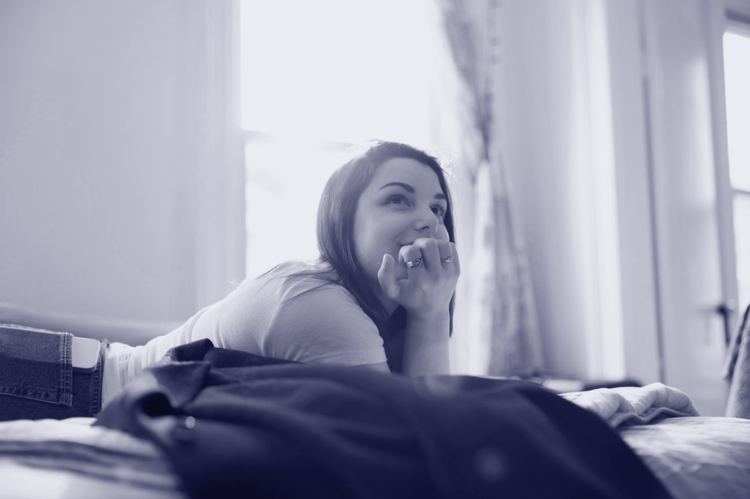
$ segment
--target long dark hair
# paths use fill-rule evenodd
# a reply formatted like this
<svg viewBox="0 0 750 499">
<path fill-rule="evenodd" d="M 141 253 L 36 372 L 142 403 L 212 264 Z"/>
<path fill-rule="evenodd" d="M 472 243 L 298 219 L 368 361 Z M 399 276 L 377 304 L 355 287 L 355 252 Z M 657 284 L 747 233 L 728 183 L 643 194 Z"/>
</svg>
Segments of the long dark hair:
<svg viewBox="0 0 750 499">
<path fill-rule="evenodd" d="M 435 157 L 409 145 L 393 142 L 375 141 L 372 146 L 343 165 L 331 175 L 322 193 L 317 216 L 317 238 L 321 259 L 331 265 L 337 275 L 337 280 L 353 295 L 364 312 L 374 321 L 384 342 L 389 366 L 392 371 L 401 371 L 401 350 L 405 313 L 401 306 L 390 317 L 367 283 L 366 274 L 356 255 L 353 225 L 359 197 L 372 180 L 377 169 L 388 160 L 396 158 L 412 159 L 432 169 L 438 177 L 439 184 L 447 200 L 447 208 L 443 219 L 451 242 L 455 242 L 451 197 L 444 171 Z M 452 334 L 455 293 L 449 304 L 450 324 Z"/>
</svg>

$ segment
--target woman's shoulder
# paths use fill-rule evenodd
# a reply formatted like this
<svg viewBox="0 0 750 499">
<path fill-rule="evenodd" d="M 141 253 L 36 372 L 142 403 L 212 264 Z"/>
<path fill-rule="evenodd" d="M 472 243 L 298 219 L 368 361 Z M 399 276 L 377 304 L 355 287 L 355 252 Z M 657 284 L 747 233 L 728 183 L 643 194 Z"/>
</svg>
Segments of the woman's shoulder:
<svg viewBox="0 0 750 499">
<path fill-rule="evenodd" d="M 311 306 L 345 302 L 356 305 L 356 299 L 340 282 L 338 276 L 328 263 L 315 261 L 288 261 L 280 264 L 257 277 L 247 279 L 239 285 L 227 299 L 234 302 L 243 303 L 246 308 L 248 303 L 253 308 L 270 308 L 278 310 L 293 304 L 307 303 Z"/>
<path fill-rule="evenodd" d="M 290 292 L 297 294 L 318 289 L 329 291 L 336 289 L 343 290 L 344 289 L 337 274 L 327 262 L 313 261 L 300 261 L 291 260 L 282 263 L 254 279 L 247 281 L 242 285 L 253 287 L 270 287 L 286 295 Z"/>
<path fill-rule="evenodd" d="M 264 352 L 269 356 L 305 362 L 318 362 L 351 365 L 385 362 L 382 342 L 375 324 L 364 312 L 354 297 L 339 281 L 335 273 L 328 264 L 301 262 L 285 262 L 268 273 L 266 287 L 275 298 L 273 316 L 263 340 Z"/>
<path fill-rule="evenodd" d="M 342 283 L 338 275 L 327 262 L 286 262 L 278 269 L 279 275 L 284 282 L 284 296 L 289 300 L 306 302 L 312 306 L 316 304 L 323 306 L 346 305 L 354 307 L 356 311 L 364 315 L 355 298 L 351 293 Z"/>
<path fill-rule="evenodd" d="M 336 311 L 333 318 L 329 316 L 328 320 L 346 317 L 356 317 L 370 321 L 352 293 L 342 284 L 337 274 L 328 262 L 316 261 L 287 261 L 277 266 L 253 280 L 243 283 L 244 294 L 252 296 L 256 304 L 275 309 L 275 315 L 284 314 L 296 315 L 303 314 L 318 314 L 329 311 Z"/>
<path fill-rule="evenodd" d="M 314 276 L 329 276 L 332 278 L 337 278 L 337 274 L 329 263 L 321 260 L 290 260 L 279 264 L 265 274 L 280 276 L 305 276 L 309 275 Z"/>
</svg>

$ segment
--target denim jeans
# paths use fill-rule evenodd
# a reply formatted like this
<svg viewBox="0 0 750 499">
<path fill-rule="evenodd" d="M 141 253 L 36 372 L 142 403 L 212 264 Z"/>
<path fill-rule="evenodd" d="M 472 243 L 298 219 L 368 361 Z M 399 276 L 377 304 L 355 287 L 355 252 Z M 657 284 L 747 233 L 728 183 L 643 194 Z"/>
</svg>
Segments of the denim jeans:
<svg viewBox="0 0 750 499">
<path fill-rule="evenodd" d="M 105 340 L 101 342 L 98 364 L 95 368 L 87 370 L 72 367 L 71 347 L 73 336 L 69 333 L 54 332 L 20 326 L 0 324 L 0 420 L 25 419 L 62 419 L 72 417 L 95 417 L 101 408 L 101 392 L 104 355 L 108 344 Z"/>
</svg>

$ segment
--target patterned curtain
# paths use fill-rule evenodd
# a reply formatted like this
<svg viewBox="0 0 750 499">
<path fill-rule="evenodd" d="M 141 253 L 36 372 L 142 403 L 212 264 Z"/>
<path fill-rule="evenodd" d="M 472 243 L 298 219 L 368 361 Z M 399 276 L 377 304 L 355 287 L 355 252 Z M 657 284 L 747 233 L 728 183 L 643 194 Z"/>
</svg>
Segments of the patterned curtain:
<svg viewBox="0 0 750 499">
<path fill-rule="evenodd" d="M 495 0 L 465 2 L 461 0 L 436 0 L 437 13 L 443 32 L 445 56 L 436 76 L 439 81 L 436 136 L 459 167 L 457 177 L 458 188 L 457 207 L 459 249 L 462 256 L 462 282 L 458 292 L 457 354 L 459 369 L 470 373 L 500 376 L 531 376 L 542 367 L 542 354 L 528 264 L 522 240 L 513 213 L 513 191 L 509 188 L 507 166 L 504 162 L 493 117 L 499 112 L 493 97 L 502 74 L 502 64 L 497 54 L 501 37 L 495 28 L 500 8 Z"/>
</svg>

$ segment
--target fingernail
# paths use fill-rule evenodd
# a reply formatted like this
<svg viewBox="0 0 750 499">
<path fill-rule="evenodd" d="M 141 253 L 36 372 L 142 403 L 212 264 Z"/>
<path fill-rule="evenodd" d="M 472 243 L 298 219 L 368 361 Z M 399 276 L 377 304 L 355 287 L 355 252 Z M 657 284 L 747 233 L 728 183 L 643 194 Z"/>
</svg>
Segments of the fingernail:
<svg viewBox="0 0 750 499">
<path fill-rule="evenodd" d="M 386 253 L 383 257 L 382 264 L 383 262 L 384 267 L 388 267 L 390 263 Z"/>
</svg>

